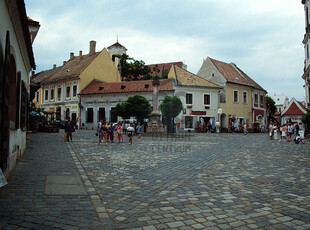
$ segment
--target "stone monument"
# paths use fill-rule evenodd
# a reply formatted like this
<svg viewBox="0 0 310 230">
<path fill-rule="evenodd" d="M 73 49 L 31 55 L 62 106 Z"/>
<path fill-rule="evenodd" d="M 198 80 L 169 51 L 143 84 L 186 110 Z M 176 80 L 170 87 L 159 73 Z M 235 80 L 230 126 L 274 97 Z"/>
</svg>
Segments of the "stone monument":
<svg viewBox="0 0 310 230">
<path fill-rule="evenodd" d="M 147 133 L 164 133 L 165 131 L 165 129 L 162 123 L 161 118 L 161 114 L 159 113 L 158 104 L 158 87 L 160 84 L 160 83 L 157 76 L 155 76 L 155 78 L 153 81 L 153 110 L 151 114 L 149 116 L 149 121 L 147 129 Z"/>
</svg>

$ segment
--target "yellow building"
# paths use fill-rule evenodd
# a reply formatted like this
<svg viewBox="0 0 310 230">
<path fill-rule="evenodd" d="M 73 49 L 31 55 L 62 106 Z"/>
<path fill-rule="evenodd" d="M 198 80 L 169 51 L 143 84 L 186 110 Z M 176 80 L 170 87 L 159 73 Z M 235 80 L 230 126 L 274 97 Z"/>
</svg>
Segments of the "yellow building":
<svg viewBox="0 0 310 230">
<path fill-rule="evenodd" d="M 79 121 L 79 100 L 78 93 L 84 88 L 94 79 L 105 82 L 120 82 L 121 80 L 119 72 L 115 64 L 112 59 L 112 55 L 120 49 L 126 52 L 126 48 L 120 45 L 118 42 L 109 47 L 118 46 L 109 52 L 105 47 L 101 52 L 96 52 L 96 41 L 90 41 L 89 53 L 84 56 L 81 50 L 78 56 L 75 56 L 74 53 L 70 53 L 70 58 L 68 61 L 64 61 L 62 66 L 57 67 L 54 65 L 52 69 L 41 72 L 32 76 L 31 81 L 36 84 L 39 84 L 41 87 L 36 93 L 34 101 L 35 105 L 46 112 L 54 115 L 54 119 L 59 120 L 64 120 L 70 116 L 73 121 Z"/>
<path fill-rule="evenodd" d="M 216 84 L 223 86 L 223 89 L 220 94 L 220 107 L 219 112 L 221 115 L 220 123 L 223 131 L 242 131 L 242 125 L 246 123 L 249 129 L 255 128 L 257 130 L 260 128 L 264 128 L 266 124 L 266 119 L 265 96 L 267 92 L 233 63 L 228 64 L 208 57 L 203 63 L 197 75 L 198 75 Z"/>
</svg>

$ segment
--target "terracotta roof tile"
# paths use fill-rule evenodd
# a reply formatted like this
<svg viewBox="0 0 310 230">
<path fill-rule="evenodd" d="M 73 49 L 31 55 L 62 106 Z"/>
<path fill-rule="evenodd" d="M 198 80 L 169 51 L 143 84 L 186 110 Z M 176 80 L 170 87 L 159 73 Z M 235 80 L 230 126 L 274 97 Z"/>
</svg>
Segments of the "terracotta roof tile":
<svg viewBox="0 0 310 230">
<path fill-rule="evenodd" d="M 129 81 L 121 82 L 109 83 L 105 83 L 97 80 L 94 80 L 80 92 L 80 95 L 98 94 L 117 93 L 138 92 L 152 92 L 153 90 L 152 80 Z M 160 80 L 159 91 L 172 91 L 173 89 L 173 83 L 171 79 L 163 79 L 165 80 Z"/>
<path fill-rule="evenodd" d="M 31 82 L 38 84 L 39 84 L 50 77 L 60 69 L 62 67 L 58 67 L 48 70 L 42 71 L 32 76 L 31 77 Z"/>
<path fill-rule="evenodd" d="M 209 81 L 190 72 L 175 65 L 174 65 L 172 70 L 176 71 L 175 72 L 176 80 L 176 84 L 178 85 L 197 86 L 205 86 L 212 87 L 221 88 L 220 86 L 213 83 Z"/>
<path fill-rule="evenodd" d="M 148 66 L 151 70 L 151 75 L 155 76 L 156 73 L 155 73 L 154 69 L 157 64 L 157 67 L 159 71 L 160 72 L 156 74 L 159 76 L 162 76 L 162 73 L 166 70 L 170 71 L 171 67 L 174 65 L 178 66 L 179 68 L 183 68 L 183 62 L 170 62 L 172 63 L 167 63 L 155 64 L 145 65 Z"/>
<path fill-rule="evenodd" d="M 210 58 L 211 61 L 225 78 L 228 82 L 245 85 L 253 87 L 266 92 L 263 88 L 252 79 L 239 68 L 234 64 L 230 64 L 223 62 Z"/>
<path fill-rule="evenodd" d="M 292 103 L 292 104 L 284 114 L 285 115 L 302 115 L 304 114 L 298 107 L 295 103 Z"/>
</svg>

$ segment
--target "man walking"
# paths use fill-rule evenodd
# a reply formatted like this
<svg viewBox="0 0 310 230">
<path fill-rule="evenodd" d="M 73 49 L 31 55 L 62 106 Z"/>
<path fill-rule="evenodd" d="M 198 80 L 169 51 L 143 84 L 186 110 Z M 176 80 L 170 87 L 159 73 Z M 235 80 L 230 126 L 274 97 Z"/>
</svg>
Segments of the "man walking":
<svg viewBox="0 0 310 230">
<path fill-rule="evenodd" d="M 72 142 L 72 132 L 74 132 L 74 126 L 72 122 L 70 121 L 70 117 L 68 117 L 68 119 L 66 123 L 65 124 L 65 130 L 66 134 L 67 142 L 69 142 L 69 136 Z"/>
</svg>

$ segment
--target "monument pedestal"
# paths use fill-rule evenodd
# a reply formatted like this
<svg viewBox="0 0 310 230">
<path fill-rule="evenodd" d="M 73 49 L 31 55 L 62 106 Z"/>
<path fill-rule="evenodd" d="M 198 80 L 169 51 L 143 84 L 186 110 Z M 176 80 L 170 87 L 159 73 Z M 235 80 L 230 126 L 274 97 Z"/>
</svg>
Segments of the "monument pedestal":
<svg viewBox="0 0 310 230">
<path fill-rule="evenodd" d="M 149 116 L 150 121 L 149 121 L 147 129 L 147 133 L 164 133 L 165 131 L 165 129 L 161 121 L 161 115 L 158 113 L 151 113 Z"/>
</svg>

